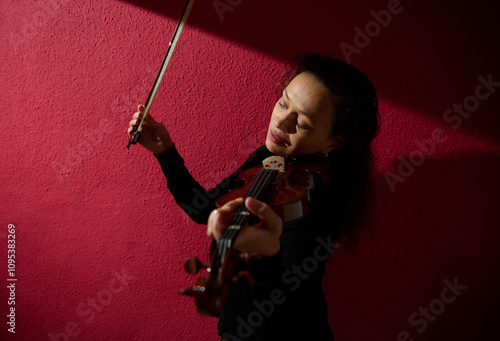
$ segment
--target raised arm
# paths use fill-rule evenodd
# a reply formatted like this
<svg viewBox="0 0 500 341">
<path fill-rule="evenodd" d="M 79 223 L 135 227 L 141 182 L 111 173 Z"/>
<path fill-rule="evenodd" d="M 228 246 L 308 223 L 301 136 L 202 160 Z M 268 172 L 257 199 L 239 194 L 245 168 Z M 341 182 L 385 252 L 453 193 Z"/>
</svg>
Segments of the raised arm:
<svg viewBox="0 0 500 341">
<path fill-rule="evenodd" d="M 269 151 L 264 147 L 257 149 L 239 169 L 211 190 L 207 190 L 196 181 L 185 166 L 184 161 L 178 152 L 164 124 L 156 122 L 150 114 L 146 118 L 146 120 L 139 138 L 138 143 L 153 153 L 160 163 L 163 172 L 167 180 L 167 185 L 176 202 L 188 215 L 194 221 L 201 224 L 206 224 L 209 216 L 210 212 L 216 208 L 215 201 L 218 197 L 226 193 L 234 187 L 237 178 L 242 169 L 256 165 L 265 157 L 269 156 Z M 132 130 L 139 122 L 142 116 L 142 105 L 140 105 L 129 124 L 128 133 L 131 134 Z"/>
</svg>

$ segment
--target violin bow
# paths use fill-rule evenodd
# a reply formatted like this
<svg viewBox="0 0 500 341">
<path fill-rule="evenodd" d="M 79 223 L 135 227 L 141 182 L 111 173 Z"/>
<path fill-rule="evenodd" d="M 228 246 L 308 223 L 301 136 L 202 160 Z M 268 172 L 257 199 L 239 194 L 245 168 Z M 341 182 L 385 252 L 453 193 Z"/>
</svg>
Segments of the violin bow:
<svg viewBox="0 0 500 341">
<path fill-rule="evenodd" d="M 140 121 L 138 125 L 134 127 L 134 129 L 131 134 L 127 147 L 128 149 L 130 146 L 130 144 L 136 144 L 139 138 L 140 133 L 142 130 L 143 125 L 151 107 L 153 101 L 157 93 L 168 66 L 185 24 L 189 16 L 194 0 L 187 0 L 182 13 L 181 18 L 178 23 L 175 30 L 164 59 L 161 67 L 157 75 L 154 83 L 145 103 L 143 111 L 143 116 Z"/>
</svg>

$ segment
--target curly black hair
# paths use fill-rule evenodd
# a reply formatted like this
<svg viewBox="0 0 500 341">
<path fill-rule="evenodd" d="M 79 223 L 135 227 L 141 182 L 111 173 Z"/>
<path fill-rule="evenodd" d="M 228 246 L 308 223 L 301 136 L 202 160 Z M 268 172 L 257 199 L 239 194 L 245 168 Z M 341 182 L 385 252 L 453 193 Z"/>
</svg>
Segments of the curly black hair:
<svg viewBox="0 0 500 341">
<path fill-rule="evenodd" d="M 356 233 L 366 222 L 365 215 L 371 193 L 371 179 L 374 168 L 374 157 L 371 145 L 379 130 L 379 119 L 378 98 L 373 84 L 365 74 L 350 64 L 314 53 L 310 53 L 299 56 L 292 61 L 292 66 L 279 80 L 276 88 L 277 93 L 281 93 L 283 88 L 290 83 L 292 79 L 302 72 L 310 72 L 333 93 L 335 111 L 332 115 L 332 136 L 339 135 L 345 140 L 342 146 L 329 152 L 327 158 L 329 165 L 329 184 L 325 190 L 330 192 L 328 205 L 335 216 L 339 226 L 343 239 L 342 243 L 351 248 L 357 244 Z"/>
</svg>

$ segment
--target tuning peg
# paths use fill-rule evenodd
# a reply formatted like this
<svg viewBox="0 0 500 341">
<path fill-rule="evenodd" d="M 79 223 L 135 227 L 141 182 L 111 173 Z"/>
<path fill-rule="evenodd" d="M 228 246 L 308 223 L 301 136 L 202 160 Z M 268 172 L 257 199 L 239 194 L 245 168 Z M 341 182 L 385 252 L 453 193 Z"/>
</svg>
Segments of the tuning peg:
<svg viewBox="0 0 500 341">
<path fill-rule="evenodd" d="M 196 285 L 191 288 L 180 289 L 179 292 L 179 294 L 190 296 L 196 296 L 197 293 L 202 293 L 206 291 L 206 287 L 203 285 Z"/>
<path fill-rule="evenodd" d="M 207 263 L 203 263 L 198 259 L 195 257 L 190 257 L 185 260 L 184 264 L 184 268 L 187 272 L 191 274 L 195 274 L 199 272 L 201 269 L 205 269 L 208 268 L 209 264 Z"/>
</svg>

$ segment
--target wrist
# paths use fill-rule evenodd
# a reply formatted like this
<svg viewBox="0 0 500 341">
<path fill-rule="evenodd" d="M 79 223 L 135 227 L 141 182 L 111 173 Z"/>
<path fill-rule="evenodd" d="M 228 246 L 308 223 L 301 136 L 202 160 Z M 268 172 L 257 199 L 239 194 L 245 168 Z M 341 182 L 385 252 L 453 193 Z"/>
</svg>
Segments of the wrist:
<svg viewBox="0 0 500 341">
<path fill-rule="evenodd" d="M 153 153 L 158 156 L 164 153 L 165 153 L 171 149 L 174 145 L 172 141 L 170 141 L 163 146 L 162 147 L 164 148 L 159 148 L 155 151 Z"/>
<path fill-rule="evenodd" d="M 153 155 L 157 158 L 162 158 L 167 156 L 171 154 L 171 152 L 175 150 L 175 146 L 174 143 L 172 143 L 167 147 L 165 147 L 165 148 L 158 151 L 153 152 Z"/>
</svg>

